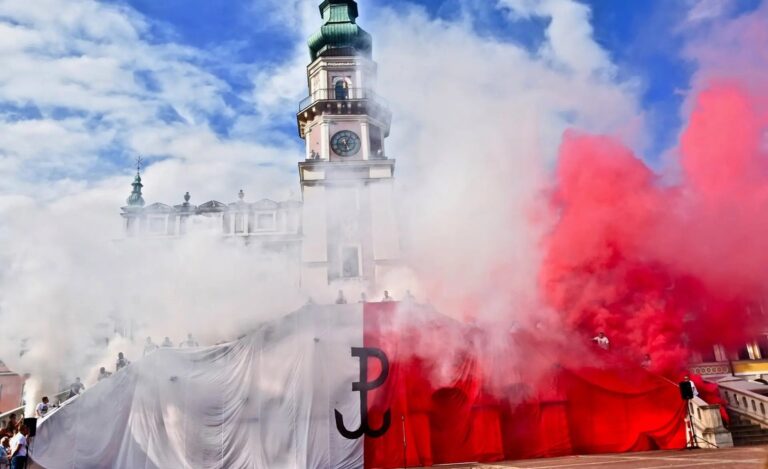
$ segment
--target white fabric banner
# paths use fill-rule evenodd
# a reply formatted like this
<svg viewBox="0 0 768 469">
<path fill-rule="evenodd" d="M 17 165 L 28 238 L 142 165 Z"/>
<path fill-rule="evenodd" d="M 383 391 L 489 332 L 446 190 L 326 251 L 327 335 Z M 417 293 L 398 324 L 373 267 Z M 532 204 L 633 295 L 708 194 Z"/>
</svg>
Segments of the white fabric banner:
<svg viewBox="0 0 768 469">
<path fill-rule="evenodd" d="M 33 458 L 36 464 L 47 469 L 94 469 L 98 468 L 153 469 L 253 468 L 264 469 L 350 469 L 363 467 L 363 439 L 351 440 L 342 437 L 336 429 L 334 409 L 341 411 L 347 428 L 358 428 L 360 421 L 359 393 L 352 392 L 352 383 L 359 380 L 359 360 L 351 356 L 351 347 L 363 347 L 363 308 L 360 304 L 339 306 L 308 306 L 279 320 L 265 324 L 241 339 L 225 345 L 196 349 L 161 349 L 104 380 L 41 422 L 33 448 Z"/>
</svg>

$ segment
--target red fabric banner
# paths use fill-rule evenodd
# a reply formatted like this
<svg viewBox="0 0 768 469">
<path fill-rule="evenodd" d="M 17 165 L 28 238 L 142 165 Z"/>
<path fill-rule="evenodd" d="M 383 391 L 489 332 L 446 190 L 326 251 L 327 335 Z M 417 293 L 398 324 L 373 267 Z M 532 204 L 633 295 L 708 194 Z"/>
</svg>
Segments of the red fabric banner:
<svg viewBox="0 0 768 469">
<path fill-rule="evenodd" d="M 599 369 L 557 365 L 540 373 L 544 376 L 533 390 L 518 374 L 510 373 L 490 379 L 480 362 L 464 345 L 480 332 L 439 314 L 408 314 L 406 305 L 391 303 L 370 303 L 364 307 L 364 345 L 384 350 L 389 362 L 389 376 L 383 386 L 369 392 L 369 423 L 372 428 L 380 428 L 386 410 L 391 411 L 391 427 L 382 437 L 365 439 L 365 468 L 393 468 L 476 461 L 483 462 L 575 454 L 602 453 L 681 448 L 685 446 L 684 406 L 676 385 L 641 368 Z M 369 380 L 375 379 L 382 370 L 377 360 L 369 360 Z M 443 350 L 450 340 L 457 341 L 450 354 L 436 356 L 433 350 Z M 491 380 L 495 390 L 501 386 L 506 392 L 489 392 Z"/>
</svg>

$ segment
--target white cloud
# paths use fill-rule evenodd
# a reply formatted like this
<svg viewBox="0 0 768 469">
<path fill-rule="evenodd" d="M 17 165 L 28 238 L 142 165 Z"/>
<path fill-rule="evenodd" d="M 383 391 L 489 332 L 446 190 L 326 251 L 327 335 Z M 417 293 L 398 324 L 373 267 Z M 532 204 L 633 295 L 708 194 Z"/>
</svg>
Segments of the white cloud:
<svg viewBox="0 0 768 469">
<path fill-rule="evenodd" d="M 590 74 L 607 75 L 607 78 L 612 78 L 615 67 L 612 63 L 606 51 L 594 40 L 591 22 L 591 10 L 587 5 L 571 0 L 498 0 L 499 6 L 508 8 L 512 17 L 529 17 L 533 16 L 547 18 L 549 23 L 545 31 L 546 41 L 539 52 L 540 56 L 555 65 L 565 66 L 566 70 L 579 74 Z"/>
<path fill-rule="evenodd" d="M 733 5 L 733 0 L 687 0 L 688 10 L 686 21 L 692 23 L 696 23 L 721 17 L 730 10 Z"/>
<path fill-rule="evenodd" d="M 274 159 L 274 152 L 254 143 L 256 136 L 242 132 L 240 141 L 221 141 L 213 135 L 210 124 L 216 118 L 234 118 L 236 114 L 223 97 L 232 91 L 228 84 L 200 65 L 210 59 L 205 52 L 173 43 L 154 43 L 147 20 L 133 10 L 88 0 L 26 2 L 11 0 L 0 3 L 0 51 L 7 66 L 0 70 L 0 103 L 34 110 L 37 115 L 27 116 L 5 113 L 1 143 L 4 162 L 0 179 L 14 182 L 0 189 L 0 194 L 39 192 L 37 185 L 65 175 L 91 180 L 99 175 L 105 157 L 125 157 L 125 165 L 137 153 L 184 159 L 220 161 L 219 153 L 231 153 L 233 146 L 241 153 L 250 153 L 251 159 L 241 158 L 237 163 L 251 168 L 257 185 L 259 175 L 254 166 L 270 160 L 290 171 L 292 158 Z M 205 171 L 201 165 L 189 182 L 193 186 L 206 184 Z M 162 188 L 166 182 L 151 177 L 151 168 L 146 181 Z M 197 149 L 195 155 L 183 152 Z M 290 180 L 286 171 L 284 182 Z"/>
</svg>

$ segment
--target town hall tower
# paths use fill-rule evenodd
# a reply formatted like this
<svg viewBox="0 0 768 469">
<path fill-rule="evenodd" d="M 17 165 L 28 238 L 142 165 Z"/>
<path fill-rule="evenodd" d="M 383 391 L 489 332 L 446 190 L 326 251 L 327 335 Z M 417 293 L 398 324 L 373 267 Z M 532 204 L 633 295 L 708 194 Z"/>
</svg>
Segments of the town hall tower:
<svg viewBox="0 0 768 469">
<path fill-rule="evenodd" d="M 376 94 L 377 66 L 372 59 L 372 40 L 370 35 L 356 24 L 358 8 L 355 0 L 326 0 L 319 6 L 324 25 L 308 40 L 311 62 L 307 69 L 309 96 L 301 102 L 297 117 L 299 133 L 306 143 L 306 160 L 298 164 L 303 203 L 302 285 L 311 291 L 330 286 L 351 291 L 375 291 L 379 283 L 395 269 L 400 257 L 399 238 L 394 207 L 393 190 L 395 161 L 387 156 L 385 141 L 390 132 L 391 112 L 383 99 Z"/>
</svg>

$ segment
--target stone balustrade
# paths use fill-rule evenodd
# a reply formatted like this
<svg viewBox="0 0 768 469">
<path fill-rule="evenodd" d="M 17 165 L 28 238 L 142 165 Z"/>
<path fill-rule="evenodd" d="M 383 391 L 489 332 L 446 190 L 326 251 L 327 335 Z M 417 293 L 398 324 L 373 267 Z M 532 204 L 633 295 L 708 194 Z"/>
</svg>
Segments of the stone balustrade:
<svg viewBox="0 0 768 469">
<path fill-rule="evenodd" d="M 690 415 L 691 415 L 698 445 L 703 448 L 724 448 L 733 447 L 733 441 L 731 433 L 725 428 L 720 411 L 720 405 L 715 404 L 713 405 L 707 403 L 698 396 L 689 402 Z M 687 432 L 688 438 L 691 437 Z"/>
<path fill-rule="evenodd" d="M 761 389 L 765 389 L 765 385 L 754 384 L 743 380 L 735 379 L 733 380 L 721 380 L 718 382 L 721 396 L 728 405 L 729 410 L 754 422 L 754 423 L 768 429 L 768 397 L 754 391 Z"/>
</svg>

